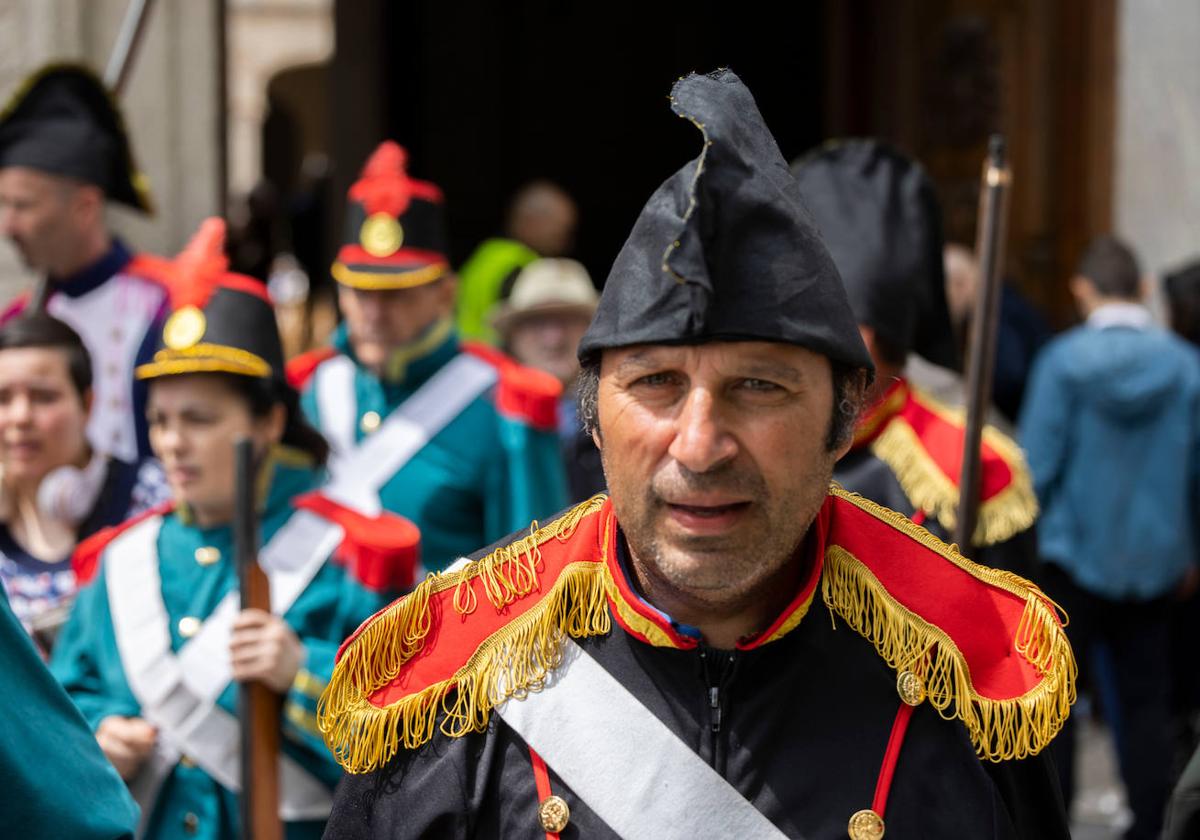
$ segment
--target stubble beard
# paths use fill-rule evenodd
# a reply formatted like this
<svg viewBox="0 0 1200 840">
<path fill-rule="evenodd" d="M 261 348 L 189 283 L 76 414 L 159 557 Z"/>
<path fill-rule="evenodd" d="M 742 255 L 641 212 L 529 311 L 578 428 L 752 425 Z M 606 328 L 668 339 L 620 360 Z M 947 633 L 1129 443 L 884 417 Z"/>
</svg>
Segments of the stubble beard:
<svg viewBox="0 0 1200 840">
<path fill-rule="evenodd" d="M 772 496 L 760 475 L 727 467 L 705 474 L 690 473 L 677 465 L 667 473 L 633 486 L 610 486 L 614 510 L 628 546 L 636 574 L 652 603 L 656 594 L 666 594 L 671 601 L 687 603 L 714 615 L 733 613 L 780 593 L 768 591 L 786 580 L 791 564 L 799 562 L 798 551 L 826 496 L 832 475 L 832 454 Z M 752 500 L 748 516 L 729 533 L 717 536 L 665 533 L 668 507 L 663 498 L 679 491 L 719 490 Z M 605 459 L 605 475 L 612 474 Z"/>
</svg>

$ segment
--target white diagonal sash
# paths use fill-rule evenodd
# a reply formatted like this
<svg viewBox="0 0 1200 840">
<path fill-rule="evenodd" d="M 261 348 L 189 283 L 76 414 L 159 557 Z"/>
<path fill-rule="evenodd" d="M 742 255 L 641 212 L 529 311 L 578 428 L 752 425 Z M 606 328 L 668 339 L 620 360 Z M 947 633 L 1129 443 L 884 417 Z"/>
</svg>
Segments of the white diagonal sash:
<svg viewBox="0 0 1200 840">
<path fill-rule="evenodd" d="M 333 470 L 339 460 L 353 451 L 355 442 L 356 402 L 354 384 L 355 364 L 347 355 L 336 355 L 318 366 L 315 373 L 314 389 L 322 433 L 332 449 L 328 467 Z"/>
<path fill-rule="evenodd" d="M 495 383 L 498 375 L 493 366 L 473 355 L 462 353 L 449 362 L 399 406 L 390 413 L 377 430 L 355 446 L 342 452 L 330 466 L 332 481 L 321 491 L 327 498 L 365 515 L 374 516 L 382 510 L 378 492 L 421 448 L 460 414 L 471 402 Z M 338 357 L 351 365 L 351 375 L 347 378 L 341 368 L 335 368 L 323 389 L 321 377 L 316 384 L 319 413 L 324 427 L 328 410 L 336 424 L 344 424 L 342 417 L 348 405 L 350 416 L 350 442 L 354 439 L 353 423 L 356 410 L 352 363 L 347 357 Z M 331 432 L 334 439 L 344 433 L 344 425 Z M 320 373 L 335 360 L 326 361 L 319 369 Z M 342 390 L 335 394 L 335 385 Z"/>
<path fill-rule="evenodd" d="M 507 701 L 495 710 L 606 824 L 625 840 L 693 840 L 698 837 L 723 837 L 756 840 L 783 840 L 784 834 L 570 638 L 565 640 L 561 667 L 557 668 L 542 689 Z"/>
<path fill-rule="evenodd" d="M 215 704 L 231 677 L 228 649 L 232 623 L 239 611 L 239 593 L 228 593 L 204 622 L 199 632 L 176 653 L 171 650 L 168 616 L 162 598 L 156 542 L 162 519 L 156 516 L 131 528 L 114 540 L 105 553 L 114 559 L 104 565 L 116 643 L 127 680 L 142 709 L 142 716 L 159 728 L 160 736 L 155 752 L 131 787 L 143 811 L 143 832 L 160 786 L 184 753 L 216 780 L 234 793 L 240 791 L 240 725 L 236 718 Z M 342 529 L 305 510 L 294 513 L 260 552 L 260 561 L 271 581 L 272 612 L 282 615 L 294 602 L 342 539 Z M 283 820 L 324 819 L 333 804 L 330 791 L 289 756 L 280 754 L 281 792 L 280 815 Z"/>
</svg>

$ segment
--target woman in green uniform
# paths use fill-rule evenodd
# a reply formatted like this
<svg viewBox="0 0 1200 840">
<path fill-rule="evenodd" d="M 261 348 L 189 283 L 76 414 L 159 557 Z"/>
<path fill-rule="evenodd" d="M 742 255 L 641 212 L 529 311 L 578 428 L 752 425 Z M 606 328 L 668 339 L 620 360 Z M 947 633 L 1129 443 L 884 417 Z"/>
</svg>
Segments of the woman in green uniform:
<svg viewBox="0 0 1200 840">
<path fill-rule="evenodd" d="M 289 838 L 319 837 L 339 772 L 315 726 L 316 702 L 330 673 L 339 641 L 395 594 L 393 584 L 415 560 L 416 530 L 397 519 L 387 522 L 348 515 L 314 492 L 323 476 L 326 442 L 302 420 L 295 392 L 284 382 L 282 353 L 272 309 L 260 283 L 228 272 L 222 252 L 224 223 L 211 219 L 179 258 L 160 267 L 171 294 L 171 312 L 153 360 L 137 369 L 138 378 L 149 382 L 148 415 L 151 445 L 163 465 L 174 496 L 174 505 L 97 536 L 76 557 L 77 572 L 95 580 L 82 592 L 52 659 L 52 669 L 92 726 L 99 744 L 142 806 L 141 837 L 238 837 L 239 742 L 237 683 L 257 680 L 281 695 L 280 815 Z M 230 523 L 234 514 L 234 443 L 246 436 L 253 441 L 258 463 L 260 562 L 271 583 L 271 611 L 241 610 Z"/>
</svg>

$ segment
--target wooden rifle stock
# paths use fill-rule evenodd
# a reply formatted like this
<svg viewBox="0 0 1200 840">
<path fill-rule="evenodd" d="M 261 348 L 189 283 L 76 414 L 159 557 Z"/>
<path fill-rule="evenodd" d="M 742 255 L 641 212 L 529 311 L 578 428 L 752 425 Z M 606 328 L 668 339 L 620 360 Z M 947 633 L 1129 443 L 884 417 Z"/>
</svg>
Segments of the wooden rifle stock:
<svg viewBox="0 0 1200 840">
<path fill-rule="evenodd" d="M 280 699 L 266 684 L 255 682 L 242 682 L 239 688 L 239 714 L 242 738 L 241 751 L 242 788 L 241 799 L 241 836 L 246 840 L 281 840 L 283 832 L 279 816 Z M 236 493 L 234 530 L 236 562 L 238 568 L 242 609 L 257 609 L 270 612 L 269 582 L 257 559 L 258 537 L 256 495 L 257 473 L 252 441 L 243 438 L 236 443 Z"/>
<path fill-rule="evenodd" d="M 981 280 L 971 324 L 967 378 L 967 414 L 955 539 L 962 553 L 967 556 L 974 556 L 973 542 L 981 500 L 981 445 L 984 422 L 990 404 L 1004 255 L 1008 196 L 1011 174 L 1007 164 L 1004 137 L 994 134 L 990 139 L 988 156 L 983 166 L 976 248 L 976 256 L 980 266 Z"/>
</svg>

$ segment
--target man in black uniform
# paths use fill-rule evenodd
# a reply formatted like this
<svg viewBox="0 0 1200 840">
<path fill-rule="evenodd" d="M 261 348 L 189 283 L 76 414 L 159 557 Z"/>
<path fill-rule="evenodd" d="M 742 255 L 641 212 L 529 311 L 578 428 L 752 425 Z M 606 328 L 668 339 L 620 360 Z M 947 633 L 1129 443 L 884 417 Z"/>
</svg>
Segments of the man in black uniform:
<svg viewBox="0 0 1200 840">
<path fill-rule="evenodd" d="M 601 447 L 611 498 L 597 497 L 436 575 L 367 623 L 346 643 L 321 707 L 321 727 L 349 775 L 340 786 L 327 837 L 730 837 L 881 838 L 942 838 L 1066 838 L 1065 816 L 1052 773 L 1039 755 L 1062 725 L 1074 695 L 1074 661 L 1057 616 L 1040 592 L 1019 578 L 971 564 L 906 518 L 829 485 L 833 464 L 848 448 L 871 366 L 834 266 L 803 211 L 801 195 L 746 88 L 732 72 L 683 79 L 673 88 L 673 109 L 703 132 L 703 151 L 654 192 L 617 259 L 579 354 L 585 371 L 581 411 Z"/>
<path fill-rule="evenodd" d="M 904 376 L 907 359 L 911 352 L 942 368 L 958 368 L 957 352 L 946 303 L 941 215 L 933 185 L 917 163 L 876 140 L 834 141 L 792 165 L 818 229 L 838 269 L 877 373 L 849 453 L 838 463 L 833 477 L 843 486 L 903 514 L 947 541 L 955 529 L 966 422 L 963 408 L 944 405 Z M 996 428 L 987 425 L 983 432 L 981 498 L 978 521 L 969 557 L 986 565 L 1032 577 L 1036 558 L 1035 523 L 1038 511 L 1032 480 L 1018 445 Z"/>
</svg>

